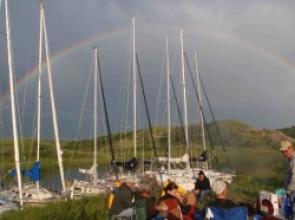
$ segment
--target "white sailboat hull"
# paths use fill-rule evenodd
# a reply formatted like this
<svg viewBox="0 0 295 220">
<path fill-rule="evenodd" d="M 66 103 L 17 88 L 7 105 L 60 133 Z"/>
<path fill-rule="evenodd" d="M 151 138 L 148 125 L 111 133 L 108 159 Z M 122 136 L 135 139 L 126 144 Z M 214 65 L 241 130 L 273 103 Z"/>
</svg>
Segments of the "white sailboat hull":
<svg viewBox="0 0 295 220">
<path fill-rule="evenodd" d="M 89 196 L 98 195 L 106 192 L 108 188 L 105 180 L 99 180 L 95 183 L 96 182 L 92 182 L 80 180 L 75 180 L 73 184 L 69 188 L 68 186 L 67 190 L 71 195 L 72 199 L 73 198 L 77 196 Z"/>
<path fill-rule="evenodd" d="M 60 200 L 60 196 L 58 194 L 51 192 L 47 189 L 43 187 L 36 188 L 38 187 L 33 183 L 27 183 L 29 184 L 24 184 L 22 190 L 23 198 L 23 202 L 27 204 L 40 203 L 40 204 L 44 203 L 48 203 L 54 201 Z M 7 196 L 14 202 L 19 202 L 19 193 L 18 188 L 14 186 L 6 191 Z"/>
<path fill-rule="evenodd" d="M 172 169 L 170 170 L 170 174 L 168 174 L 168 170 L 163 170 L 161 171 L 162 179 L 158 172 L 151 171 L 150 174 L 155 174 L 157 178 L 158 181 L 161 182 L 161 179 L 165 182 L 169 180 L 173 181 L 182 188 L 186 190 L 186 191 L 190 191 L 194 190 L 196 178 L 198 173 L 201 169 L 197 168 L 193 168 L 195 169 Z M 234 174 L 226 173 L 221 172 L 207 169 L 202 169 L 207 177 L 209 178 L 210 182 L 211 183 L 218 179 L 222 179 L 230 184 L 233 180 Z"/>
<path fill-rule="evenodd" d="M 18 208 L 16 204 L 11 201 L 4 195 L 3 196 L 1 191 L 0 198 L 0 214 L 7 211 L 13 210 L 17 210 Z"/>
</svg>

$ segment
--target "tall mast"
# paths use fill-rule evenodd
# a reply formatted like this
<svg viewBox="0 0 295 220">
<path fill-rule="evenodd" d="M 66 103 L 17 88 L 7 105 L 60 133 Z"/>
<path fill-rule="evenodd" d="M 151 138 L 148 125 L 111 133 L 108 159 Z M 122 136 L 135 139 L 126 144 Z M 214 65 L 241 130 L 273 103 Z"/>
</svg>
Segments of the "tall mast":
<svg viewBox="0 0 295 220">
<path fill-rule="evenodd" d="M 206 140 L 205 136 L 204 119 L 204 115 L 202 103 L 202 99 L 200 83 L 200 77 L 198 68 L 197 55 L 196 50 L 194 54 L 195 65 L 195 69 L 197 77 L 197 90 L 198 90 L 200 106 L 201 106 L 200 111 L 201 122 L 202 134 L 203 146 L 203 150 L 206 151 Z"/>
<path fill-rule="evenodd" d="M 42 2 L 41 3 L 41 8 L 43 16 L 43 26 L 45 41 L 46 58 L 47 62 L 48 74 L 49 85 L 50 93 L 51 104 L 52 112 L 53 125 L 56 144 L 56 148 L 60 173 L 62 187 L 62 191 L 64 194 L 66 190 L 65 185 L 64 170 L 62 158 L 62 152 L 60 144 L 58 127 L 57 120 L 56 110 L 54 98 L 52 80 L 52 69 L 50 56 L 47 33 L 45 15 L 44 6 Z"/>
<path fill-rule="evenodd" d="M 94 48 L 94 86 L 94 109 L 93 113 L 94 121 L 94 154 L 93 163 L 94 171 L 93 169 L 94 175 L 93 174 L 94 179 L 94 184 L 98 183 L 97 182 L 97 177 L 96 173 L 97 165 L 97 92 L 98 72 L 98 49 L 96 48 Z"/>
<path fill-rule="evenodd" d="M 39 62 L 38 67 L 39 73 L 38 80 L 38 84 L 37 107 L 37 161 L 39 161 L 40 157 L 40 132 L 41 110 L 41 85 L 42 67 L 42 54 L 43 36 L 43 15 L 42 4 L 40 4 L 40 25 L 39 44 Z"/>
<path fill-rule="evenodd" d="M 41 121 L 41 94 L 42 96 L 41 85 L 42 67 L 42 54 L 43 36 L 43 15 L 42 4 L 40 4 L 40 24 L 39 43 L 39 59 L 38 68 L 39 72 L 38 81 L 38 85 L 37 104 L 37 156 L 36 160 L 39 161 L 40 159 L 40 139 Z M 40 186 L 39 181 L 36 182 L 36 187 L 39 188 Z"/>
<path fill-rule="evenodd" d="M 14 150 L 15 163 L 17 178 L 19 193 L 20 205 L 22 208 L 23 204 L 22 183 L 21 178 L 20 165 L 19 152 L 18 135 L 15 104 L 15 100 L 14 91 L 15 93 L 14 84 L 14 76 L 13 63 L 12 46 L 10 28 L 9 12 L 8 7 L 8 2 L 9 1 L 5 0 L 5 5 L 6 23 L 7 43 L 8 62 L 9 74 L 9 84 L 10 88 L 11 104 L 11 108 L 12 122 L 13 130 Z"/>
<path fill-rule="evenodd" d="M 167 123 L 168 129 L 168 167 L 168 175 L 170 175 L 171 167 L 171 160 L 170 162 L 171 156 L 171 109 L 170 90 L 170 72 L 169 49 L 169 45 L 168 38 L 166 38 L 165 52 L 166 56 L 166 65 L 167 89 L 167 119 L 168 125 Z"/>
<path fill-rule="evenodd" d="M 135 16 L 133 16 L 132 19 L 132 63 L 133 81 L 133 136 L 134 142 L 133 140 L 134 146 L 134 157 L 137 157 L 137 102 L 136 104 L 137 98 L 137 78 L 136 59 L 136 50 L 135 31 Z"/>
<path fill-rule="evenodd" d="M 184 50 L 183 35 L 183 31 L 181 28 L 180 32 L 180 36 L 181 52 L 181 65 L 182 77 L 183 93 L 184 111 L 184 123 L 185 135 L 185 139 L 187 147 L 186 149 L 186 153 L 189 153 L 189 145 L 188 128 L 188 117 L 187 102 L 186 85 L 185 71 L 184 60 Z M 189 168 L 189 164 L 187 161 L 187 168 Z"/>
</svg>

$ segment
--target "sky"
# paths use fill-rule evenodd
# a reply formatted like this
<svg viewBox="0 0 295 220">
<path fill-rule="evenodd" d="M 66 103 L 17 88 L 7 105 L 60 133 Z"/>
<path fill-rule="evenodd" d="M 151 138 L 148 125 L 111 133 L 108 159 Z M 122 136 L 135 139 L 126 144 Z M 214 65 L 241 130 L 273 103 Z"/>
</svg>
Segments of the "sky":
<svg viewBox="0 0 295 220">
<path fill-rule="evenodd" d="M 98 46 L 102 74 L 112 130 L 119 131 L 132 128 L 131 80 L 129 76 L 130 58 L 131 16 L 136 15 L 136 47 L 151 117 L 154 125 L 164 123 L 165 116 L 164 47 L 165 38 L 169 38 L 170 66 L 177 89 L 178 97 L 182 107 L 180 55 L 179 30 L 183 29 L 185 50 L 192 69 L 194 69 L 193 52 L 197 52 L 198 66 L 217 120 L 233 119 L 242 121 L 258 128 L 277 128 L 288 127 L 295 124 L 294 110 L 295 76 L 295 24 L 294 1 L 282 1 L 262 0 L 258 1 L 238 0 L 217 1 L 187 0 L 135 0 L 111 0 L 107 1 L 95 0 L 44 0 L 49 43 L 53 64 L 53 79 L 60 134 L 62 139 L 72 139 L 78 136 L 91 136 L 92 116 L 92 79 L 88 76 L 93 70 L 92 48 Z M 39 0 L 9 0 L 14 58 L 15 80 L 17 85 L 19 110 L 18 119 L 22 129 L 22 135 L 30 137 L 34 135 L 37 72 L 35 67 L 38 62 L 39 20 Z M 1 131 L 5 137 L 11 135 L 9 107 L 6 38 L 0 36 L 0 68 L 1 116 Z M 47 78 L 43 76 L 42 121 L 42 136 L 47 138 L 52 136 L 52 129 L 48 94 Z M 188 81 L 189 122 L 194 123 L 199 120 L 196 100 L 190 79 Z M 146 127 L 146 118 L 144 114 L 142 95 L 138 96 L 138 127 Z M 5 15 L 2 7 L 0 17 L 0 30 L 5 32 Z M 99 128 L 102 133 L 105 128 L 100 101 Z M 176 124 L 175 105 L 173 102 L 174 120 Z"/>
</svg>

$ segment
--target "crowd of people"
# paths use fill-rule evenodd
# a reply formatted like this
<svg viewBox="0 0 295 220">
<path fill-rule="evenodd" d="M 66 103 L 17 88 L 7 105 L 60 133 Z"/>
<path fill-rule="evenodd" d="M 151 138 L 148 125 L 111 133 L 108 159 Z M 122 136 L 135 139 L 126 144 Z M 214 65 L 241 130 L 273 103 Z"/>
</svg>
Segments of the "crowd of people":
<svg viewBox="0 0 295 220">
<path fill-rule="evenodd" d="M 224 219 L 229 220 L 236 219 L 243 220 L 249 219 L 252 210 L 246 205 L 238 204 L 228 199 L 228 184 L 222 180 L 218 179 L 211 183 L 204 171 L 200 170 L 197 177 L 194 190 L 187 192 L 180 192 L 178 185 L 174 181 L 169 181 L 162 186 L 158 197 L 155 195 L 156 187 L 151 185 L 150 182 L 137 185 L 137 183 L 129 180 L 127 180 L 114 189 L 112 193 L 112 199 L 110 207 L 109 205 L 111 219 L 118 219 L 157 220 L 220 220 Z M 289 164 L 287 170 L 286 186 L 285 187 L 287 197 L 294 206 L 295 202 L 295 151 L 292 142 L 288 141 L 281 141 L 280 150 L 284 157 L 288 158 Z M 256 219 L 280 219 L 273 217 L 260 218 L 258 214 Z M 293 210 L 290 215 L 287 219 L 293 219 Z M 202 204 L 201 209 L 199 204 Z M 253 214 L 251 219 L 254 219 Z"/>
<path fill-rule="evenodd" d="M 135 216 L 137 220 L 192 220 L 213 219 L 221 213 L 215 212 L 215 208 L 229 209 L 239 208 L 239 206 L 227 199 L 228 191 L 228 186 L 226 182 L 219 180 L 214 181 L 210 187 L 210 181 L 202 170 L 198 174 L 194 190 L 184 193 L 179 191 L 178 185 L 172 181 L 168 181 L 162 189 L 161 195 L 157 198 L 151 195 L 151 192 L 155 189 L 151 189 L 150 185 L 145 183 L 137 185 L 136 181 L 130 180 L 125 181 L 117 188 L 113 192 L 112 204 L 110 207 L 110 212 L 113 219 L 120 219 Z M 216 198 L 208 202 L 204 209 L 198 209 L 198 203 L 204 203 L 206 197 L 213 197 L 209 195 L 212 194 Z M 245 212 L 238 217 L 242 220 L 247 218 L 247 211 L 245 208 Z"/>
</svg>

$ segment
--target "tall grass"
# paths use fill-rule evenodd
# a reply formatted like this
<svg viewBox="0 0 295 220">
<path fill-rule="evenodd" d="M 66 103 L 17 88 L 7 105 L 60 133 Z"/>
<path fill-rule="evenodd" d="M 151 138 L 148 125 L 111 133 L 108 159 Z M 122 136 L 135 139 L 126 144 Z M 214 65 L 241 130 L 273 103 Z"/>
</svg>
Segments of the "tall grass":
<svg viewBox="0 0 295 220">
<path fill-rule="evenodd" d="M 1 220 L 80 220 L 84 219 L 95 220 L 105 220 L 106 218 L 105 200 L 104 195 L 97 197 L 85 198 L 78 200 L 73 200 L 60 202 L 52 203 L 44 207 L 28 207 L 20 211 L 10 211 L 2 214 L 0 217 Z"/>
</svg>

